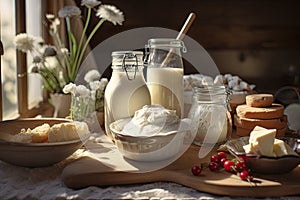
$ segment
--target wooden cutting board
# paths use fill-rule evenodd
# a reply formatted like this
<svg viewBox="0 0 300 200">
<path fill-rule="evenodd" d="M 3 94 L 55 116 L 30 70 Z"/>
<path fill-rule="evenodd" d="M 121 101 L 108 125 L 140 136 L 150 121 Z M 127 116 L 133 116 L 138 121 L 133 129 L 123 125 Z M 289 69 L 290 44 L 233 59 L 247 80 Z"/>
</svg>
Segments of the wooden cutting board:
<svg viewBox="0 0 300 200">
<path fill-rule="evenodd" d="M 291 195 L 300 195 L 300 165 L 290 173 L 279 175 L 255 175 L 255 183 L 249 183 L 246 181 L 241 181 L 238 176 L 225 172 L 212 172 L 208 169 L 204 169 L 200 176 L 193 176 L 190 169 L 194 165 L 198 165 L 203 162 L 207 162 L 209 157 L 216 151 L 212 151 L 206 158 L 200 160 L 198 157 L 199 147 L 192 145 L 188 149 L 180 158 L 165 168 L 149 172 L 141 173 L 137 173 L 136 170 L 138 167 L 122 157 L 117 148 L 111 143 L 106 141 L 99 143 L 90 143 L 86 144 L 87 148 L 94 153 L 92 156 L 85 156 L 71 163 L 63 170 L 62 179 L 66 186 L 70 188 L 77 189 L 92 186 L 105 186 L 144 183 L 160 181 L 174 182 L 204 192 L 220 195 L 240 196 L 263 197 L 271 197 Z M 110 166 L 118 168 L 120 170 L 113 170 Z"/>
</svg>

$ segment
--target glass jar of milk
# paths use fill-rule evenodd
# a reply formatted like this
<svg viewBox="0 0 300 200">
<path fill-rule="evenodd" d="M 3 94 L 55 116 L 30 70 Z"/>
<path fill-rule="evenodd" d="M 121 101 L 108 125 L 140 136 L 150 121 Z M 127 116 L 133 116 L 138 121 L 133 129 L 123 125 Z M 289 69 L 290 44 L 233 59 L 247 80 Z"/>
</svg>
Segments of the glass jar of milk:
<svg viewBox="0 0 300 200">
<path fill-rule="evenodd" d="M 146 47 L 148 57 L 145 61 L 147 65 L 147 75 L 146 79 L 147 83 L 151 96 L 151 104 L 158 104 L 168 109 L 175 110 L 179 117 L 183 117 L 184 106 L 183 97 L 183 76 L 184 72 L 183 67 L 183 63 L 181 55 L 181 51 L 185 52 L 186 50 L 184 44 L 181 40 L 164 38 L 158 39 L 152 39 L 148 40 L 148 44 Z"/>
<path fill-rule="evenodd" d="M 114 139 L 108 126 L 114 121 L 125 118 L 132 117 L 136 111 L 140 109 L 145 105 L 151 105 L 151 99 L 149 91 L 144 79 L 143 70 L 143 52 L 137 51 L 116 51 L 112 53 L 112 69 L 113 69 L 111 78 L 105 90 L 104 100 L 105 130 L 107 135 L 112 139 Z"/>
<path fill-rule="evenodd" d="M 213 145 L 225 143 L 231 137 L 232 129 L 232 121 L 230 111 L 229 100 L 228 96 L 229 92 L 225 86 L 204 86 L 202 87 L 197 87 L 193 88 L 193 100 L 191 108 L 189 112 L 189 117 L 192 121 L 192 128 L 196 131 L 194 140 L 194 144 L 199 145 Z"/>
</svg>

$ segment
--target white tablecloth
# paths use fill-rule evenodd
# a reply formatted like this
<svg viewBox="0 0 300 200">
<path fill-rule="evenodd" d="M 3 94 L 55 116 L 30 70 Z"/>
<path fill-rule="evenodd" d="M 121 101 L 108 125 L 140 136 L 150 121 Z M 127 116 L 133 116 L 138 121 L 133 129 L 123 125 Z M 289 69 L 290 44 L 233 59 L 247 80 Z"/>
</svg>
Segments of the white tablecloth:
<svg viewBox="0 0 300 200">
<path fill-rule="evenodd" d="M 37 168 L 28 168 L 11 165 L 0 161 L 0 199 L 70 199 L 153 199 L 151 200 L 161 199 L 220 199 L 224 200 L 229 199 L 242 199 L 237 197 L 224 197 L 200 192 L 193 189 L 182 186 L 178 184 L 165 182 L 160 182 L 138 185 L 115 186 L 105 187 L 90 187 L 78 190 L 73 190 L 66 187 L 63 183 L 60 176 L 65 166 L 72 161 L 82 155 L 82 150 L 80 149 L 67 159 L 51 167 Z M 295 200 L 300 198 L 298 197 L 283 197 L 275 199 L 288 199 Z M 253 199 L 251 198 L 242 198 L 245 199 Z"/>
</svg>

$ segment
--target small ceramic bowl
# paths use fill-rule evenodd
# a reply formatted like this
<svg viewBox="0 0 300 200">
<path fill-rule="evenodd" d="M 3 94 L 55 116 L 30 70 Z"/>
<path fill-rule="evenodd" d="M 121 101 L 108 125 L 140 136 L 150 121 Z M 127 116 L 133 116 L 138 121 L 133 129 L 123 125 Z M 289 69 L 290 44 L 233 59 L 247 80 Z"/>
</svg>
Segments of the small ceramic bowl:
<svg viewBox="0 0 300 200">
<path fill-rule="evenodd" d="M 137 136 L 125 135 L 122 131 L 123 127 L 130 121 L 130 117 L 125 119 L 118 120 L 110 124 L 110 129 L 112 133 L 115 143 L 120 151 L 124 157 L 137 161 L 149 162 L 156 161 L 160 161 L 165 160 L 174 156 L 179 153 L 183 145 L 184 137 L 186 131 L 178 132 L 180 131 L 171 131 L 163 135 L 145 136 Z"/>
<path fill-rule="evenodd" d="M 58 123 L 67 122 L 71 120 L 50 118 L 48 119 L 23 119 L 3 121 L 0 122 L 0 132 L 1 136 L 0 143 L 0 160 L 14 165 L 26 167 L 44 167 L 52 165 L 59 162 L 63 160 L 72 154 L 83 145 L 85 141 L 87 141 L 89 134 L 84 137 L 77 140 L 68 141 L 64 142 L 44 143 L 29 143 L 13 142 L 5 140 L 5 135 L 7 136 L 10 134 L 17 134 L 23 128 L 33 128 L 47 122 L 51 126 Z"/>
<path fill-rule="evenodd" d="M 290 172 L 300 164 L 300 156 L 294 155 L 289 155 L 278 157 L 274 157 L 260 156 L 253 154 L 246 154 L 242 146 L 249 144 L 249 137 L 240 137 L 242 138 L 230 140 L 226 144 L 227 148 L 231 154 L 235 156 L 239 156 L 243 157 L 247 165 L 251 171 L 258 173 L 267 174 L 280 174 Z M 300 151 L 300 139 L 295 138 L 291 138 L 285 137 L 287 138 L 280 138 L 283 140 L 295 150 L 299 155 Z"/>
</svg>

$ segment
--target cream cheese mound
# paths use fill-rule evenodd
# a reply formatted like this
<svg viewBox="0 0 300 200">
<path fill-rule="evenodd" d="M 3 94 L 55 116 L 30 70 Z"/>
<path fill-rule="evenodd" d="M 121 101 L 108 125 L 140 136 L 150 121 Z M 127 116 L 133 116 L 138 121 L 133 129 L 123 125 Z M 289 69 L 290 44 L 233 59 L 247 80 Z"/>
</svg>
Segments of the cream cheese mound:
<svg viewBox="0 0 300 200">
<path fill-rule="evenodd" d="M 136 111 L 134 116 L 124 127 L 121 133 L 125 135 L 136 136 L 144 136 L 165 135 L 172 131 L 176 131 L 179 127 L 180 121 L 179 117 L 176 115 L 176 111 L 167 109 L 160 105 L 146 105 L 141 109 Z"/>
</svg>

